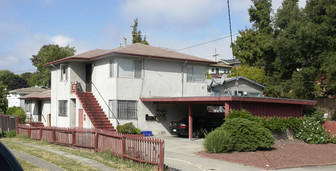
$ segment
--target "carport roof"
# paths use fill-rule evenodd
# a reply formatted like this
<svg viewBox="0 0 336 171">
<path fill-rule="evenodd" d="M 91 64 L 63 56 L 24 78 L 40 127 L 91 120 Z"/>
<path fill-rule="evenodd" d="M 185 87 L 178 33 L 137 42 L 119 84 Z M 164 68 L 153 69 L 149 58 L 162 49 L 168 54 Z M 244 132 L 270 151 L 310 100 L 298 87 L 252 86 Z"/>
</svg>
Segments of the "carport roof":
<svg viewBox="0 0 336 171">
<path fill-rule="evenodd" d="M 141 98 L 141 101 L 145 102 L 166 103 L 184 103 L 205 104 L 217 104 L 225 102 L 237 101 L 246 102 L 252 102 L 271 103 L 294 104 L 301 105 L 310 105 L 312 106 L 316 104 L 316 101 L 312 100 L 293 99 L 281 98 L 261 97 L 256 97 L 236 96 L 203 96 L 199 97 L 159 97 Z"/>
</svg>

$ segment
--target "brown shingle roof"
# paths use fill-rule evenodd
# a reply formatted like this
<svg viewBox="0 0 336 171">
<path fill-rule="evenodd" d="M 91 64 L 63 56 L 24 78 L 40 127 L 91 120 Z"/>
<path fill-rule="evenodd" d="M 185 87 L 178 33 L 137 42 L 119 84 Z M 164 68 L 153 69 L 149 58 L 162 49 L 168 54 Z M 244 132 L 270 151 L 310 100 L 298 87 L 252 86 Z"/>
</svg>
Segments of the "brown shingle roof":
<svg viewBox="0 0 336 171">
<path fill-rule="evenodd" d="M 50 99 L 51 97 L 51 90 L 47 90 L 45 91 L 32 93 L 22 97 L 19 99 Z"/>
<path fill-rule="evenodd" d="M 27 87 L 29 88 L 25 88 L 17 89 L 9 91 L 9 93 L 15 93 L 15 92 L 19 94 L 28 94 L 36 92 L 41 92 L 47 90 L 46 88 L 34 87 Z"/>
<path fill-rule="evenodd" d="M 93 50 L 83 53 L 58 60 L 46 64 L 44 65 L 56 64 L 68 61 L 75 60 L 79 60 L 86 61 L 95 59 L 103 57 L 105 57 L 111 54 L 115 54 L 128 55 L 141 57 L 146 58 L 168 59 L 169 60 L 178 60 L 196 62 L 212 64 L 215 64 L 216 62 L 202 58 L 186 54 L 181 53 L 174 51 L 162 48 L 155 47 L 139 43 L 135 43 L 135 44 L 128 45 L 123 47 L 115 48 L 117 49 L 107 50 L 97 49 Z"/>
</svg>

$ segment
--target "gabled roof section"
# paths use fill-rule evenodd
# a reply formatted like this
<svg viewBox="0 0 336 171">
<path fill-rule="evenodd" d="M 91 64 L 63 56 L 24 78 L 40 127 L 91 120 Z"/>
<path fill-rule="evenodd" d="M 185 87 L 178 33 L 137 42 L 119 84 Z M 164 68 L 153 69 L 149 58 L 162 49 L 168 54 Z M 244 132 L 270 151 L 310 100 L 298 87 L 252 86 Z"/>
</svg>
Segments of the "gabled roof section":
<svg viewBox="0 0 336 171">
<path fill-rule="evenodd" d="M 238 59 L 223 59 L 221 60 L 224 64 L 231 65 L 235 64 L 239 64 L 242 62 Z"/>
<path fill-rule="evenodd" d="M 238 76 L 238 77 L 225 78 L 223 77 L 220 79 L 213 79 L 213 80 L 210 84 L 211 88 L 212 87 L 219 85 L 223 85 L 223 84 L 231 82 L 236 80 L 237 78 L 237 80 L 242 79 L 252 83 L 253 84 L 254 84 L 263 88 L 264 88 L 266 87 L 262 85 L 247 78 L 242 76 Z"/>
<path fill-rule="evenodd" d="M 69 61 L 75 61 L 73 60 L 82 61 L 88 61 L 93 60 L 99 58 L 107 57 L 109 55 L 113 54 L 120 55 L 124 55 L 135 56 L 145 58 L 151 58 L 171 60 L 186 61 L 203 63 L 210 64 L 215 64 L 216 62 L 202 58 L 186 54 L 180 53 L 175 51 L 157 47 L 146 45 L 139 43 L 129 45 L 110 50 L 97 49 L 93 50 L 87 52 L 72 56 L 58 60 L 45 64 L 45 66 L 47 66 L 53 64 L 57 64 Z"/>
<path fill-rule="evenodd" d="M 34 87 L 27 87 L 29 88 L 25 88 L 17 89 L 9 91 L 9 93 L 13 93 L 24 94 L 30 94 L 36 92 L 41 92 L 47 90 L 46 88 Z"/>
<path fill-rule="evenodd" d="M 215 64 L 211 64 L 210 67 L 219 67 L 228 68 L 232 68 L 232 66 L 221 63 L 217 63 Z"/>
<path fill-rule="evenodd" d="M 48 90 L 40 92 L 35 92 L 24 96 L 19 98 L 22 99 L 50 99 L 51 97 L 51 90 Z"/>
</svg>

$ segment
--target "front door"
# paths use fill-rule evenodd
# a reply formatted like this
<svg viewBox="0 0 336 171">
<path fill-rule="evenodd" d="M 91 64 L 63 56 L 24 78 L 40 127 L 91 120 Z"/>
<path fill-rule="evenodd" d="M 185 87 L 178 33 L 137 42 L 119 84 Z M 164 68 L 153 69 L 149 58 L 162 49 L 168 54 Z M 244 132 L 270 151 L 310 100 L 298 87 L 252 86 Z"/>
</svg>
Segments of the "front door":
<svg viewBox="0 0 336 171">
<path fill-rule="evenodd" d="M 78 126 L 79 128 L 83 128 L 83 109 L 79 109 L 78 114 L 79 115 L 78 118 Z"/>
<path fill-rule="evenodd" d="M 86 92 L 90 92 L 92 91 L 91 88 L 92 84 L 91 86 L 92 76 L 92 64 L 90 63 L 91 64 L 86 64 Z"/>
</svg>

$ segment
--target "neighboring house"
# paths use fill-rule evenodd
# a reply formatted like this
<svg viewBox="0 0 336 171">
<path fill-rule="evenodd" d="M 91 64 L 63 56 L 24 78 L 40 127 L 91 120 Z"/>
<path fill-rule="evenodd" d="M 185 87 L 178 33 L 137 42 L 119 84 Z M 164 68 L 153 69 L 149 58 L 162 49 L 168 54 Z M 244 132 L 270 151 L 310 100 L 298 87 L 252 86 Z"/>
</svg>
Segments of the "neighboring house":
<svg viewBox="0 0 336 171">
<path fill-rule="evenodd" d="M 36 92 L 41 92 L 46 90 L 48 89 L 37 87 L 28 87 L 30 88 L 25 88 L 17 89 L 9 91 L 9 94 L 7 96 L 8 103 L 8 107 L 20 107 L 24 108 L 24 101 L 22 98 L 20 101 L 20 97 Z"/>
<path fill-rule="evenodd" d="M 188 112 L 178 105 L 173 108 L 169 108 L 164 105 L 159 105 L 152 103 L 143 103 L 140 98 L 149 97 L 176 97 L 207 96 L 206 70 L 209 68 L 209 64 L 215 64 L 216 62 L 201 58 L 161 48 L 136 43 L 126 46 L 111 50 L 104 50 L 98 49 L 87 52 L 48 63 L 47 65 L 51 66 L 51 125 L 61 127 L 81 127 L 88 128 L 92 127 L 109 130 L 114 130 L 113 126 L 129 122 L 133 122 L 135 126 L 143 130 L 151 130 L 155 134 L 164 134 L 168 133 L 169 125 L 169 121 L 181 119 Z"/>
<path fill-rule="evenodd" d="M 223 76 L 221 75 L 226 75 L 231 73 L 232 66 L 227 65 L 222 63 L 219 63 L 215 64 L 211 64 L 209 68 L 208 72 L 211 76 L 213 78 L 220 78 Z"/>
<path fill-rule="evenodd" d="M 259 97 L 263 97 L 263 91 L 266 87 L 262 85 L 253 81 L 242 76 L 237 76 L 239 77 L 235 77 L 229 78 L 223 77 L 220 79 L 212 79 L 212 81 L 209 86 L 209 92 L 210 92 L 212 96 L 216 96 L 220 95 L 225 96 L 240 96 Z"/>
<path fill-rule="evenodd" d="M 238 59 L 221 59 L 220 62 L 227 65 L 235 67 L 235 66 L 239 66 L 241 63 L 242 62 Z"/>
<path fill-rule="evenodd" d="M 51 126 L 50 120 L 51 118 L 51 113 L 50 115 L 51 110 L 50 106 L 51 90 L 44 90 L 46 91 L 32 93 L 22 97 L 20 97 L 20 99 L 25 101 L 24 108 L 23 108 L 26 113 L 27 117 L 27 121 L 30 123 L 35 123 L 37 122 L 42 123 L 47 126 Z"/>
</svg>

